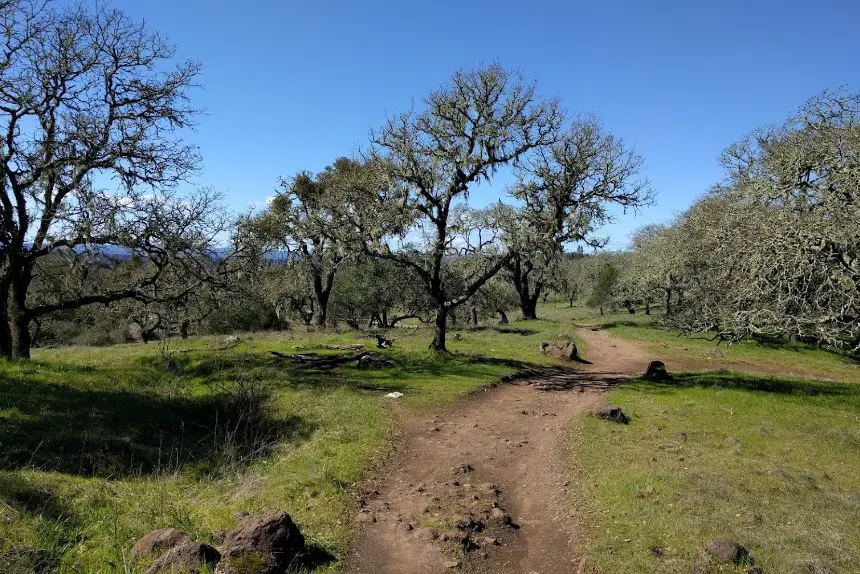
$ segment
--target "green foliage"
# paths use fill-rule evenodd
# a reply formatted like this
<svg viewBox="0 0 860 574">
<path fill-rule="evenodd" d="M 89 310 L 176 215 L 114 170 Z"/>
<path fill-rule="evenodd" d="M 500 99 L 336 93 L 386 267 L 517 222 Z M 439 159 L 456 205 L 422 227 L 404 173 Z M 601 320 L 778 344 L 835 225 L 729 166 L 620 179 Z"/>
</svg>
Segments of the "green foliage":
<svg viewBox="0 0 860 574">
<path fill-rule="evenodd" d="M 722 158 L 727 178 L 668 227 L 644 229 L 634 240 L 633 266 L 634 287 L 652 297 L 661 289 L 665 294 L 666 322 L 684 332 L 711 332 L 730 340 L 753 336 L 770 336 L 810 341 L 860 351 L 860 211 L 857 191 L 860 187 L 860 94 L 837 90 L 811 99 L 781 126 L 761 128 L 728 148 Z"/>
<path fill-rule="evenodd" d="M 226 334 L 278 329 L 286 325 L 278 317 L 273 308 L 257 298 L 249 297 L 231 297 L 219 302 L 217 309 L 213 309 L 206 319 L 203 328 L 204 332 L 215 334 Z"/>
<path fill-rule="evenodd" d="M 600 269 L 590 297 L 588 301 L 588 305 L 594 308 L 599 308 L 603 312 L 604 308 L 612 306 L 618 281 L 618 270 L 615 265 L 610 262 L 606 262 Z"/>
<path fill-rule="evenodd" d="M 430 315 L 433 305 L 420 278 L 414 269 L 398 267 L 393 261 L 364 257 L 347 263 L 341 270 L 339 280 L 335 285 L 332 295 L 332 314 L 336 320 L 344 321 L 356 327 L 373 320 L 383 327 L 395 324 L 404 318 L 419 317 L 425 318 Z"/>
<path fill-rule="evenodd" d="M 301 273 L 301 280 L 290 279 L 285 290 L 292 311 L 301 311 L 305 304 L 296 304 L 303 299 L 310 299 L 310 315 L 316 325 L 321 326 L 327 323 L 329 300 L 340 265 L 346 260 L 362 252 L 361 241 L 356 239 L 352 216 L 367 206 L 355 204 L 365 196 L 356 192 L 357 187 L 365 194 L 374 194 L 386 188 L 387 180 L 375 162 L 364 163 L 346 158 L 340 158 L 322 172 L 314 175 L 304 171 L 281 181 L 281 190 L 263 213 L 241 219 L 239 226 L 239 236 L 241 242 L 262 253 L 284 249 L 290 259 L 290 270 Z M 300 297 L 296 294 L 298 284 L 304 286 L 307 295 Z M 371 234 L 371 229 L 360 229 L 360 235 Z M 279 306 L 283 297 L 275 297 Z"/>
</svg>

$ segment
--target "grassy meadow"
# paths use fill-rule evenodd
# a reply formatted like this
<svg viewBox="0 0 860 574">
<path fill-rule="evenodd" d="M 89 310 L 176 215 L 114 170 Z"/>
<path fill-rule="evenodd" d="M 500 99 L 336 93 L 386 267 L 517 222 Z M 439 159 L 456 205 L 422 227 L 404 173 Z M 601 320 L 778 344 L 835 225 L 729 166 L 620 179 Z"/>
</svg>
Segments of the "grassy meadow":
<svg viewBox="0 0 860 574">
<path fill-rule="evenodd" d="M 335 568 L 348 543 L 355 502 L 354 487 L 391 448 L 391 431 L 398 416 L 451 401 L 516 370 L 549 361 L 537 352 L 538 342 L 569 332 L 569 324 L 536 320 L 525 330 L 511 328 L 462 331 L 461 340 L 451 340 L 451 356 L 438 356 L 427 350 L 431 332 L 409 328 L 393 329 L 394 348 L 382 351 L 396 366 L 375 372 L 346 367 L 323 373 L 299 369 L 271 355 L 269 351 L 296 352 L 293 347 L 324 343 L 376 345 L 373 337 L 350 331 L 243 335 L 235 347 L 219 337 L 98 348 L 78 347 L 36 351 L 32 362 L 0 363 L 0 566 L 1 572 L 136 572 L 145 570 L 146 564 L 131 564 L 128 555 L 133 543 L 146 532 L 165 526 L 180 528 L 203 541 L 215 543 L 219 532 L 234 526 L 234 512 L 277 508 L 289 512 L 309 539 L 320 564 Z M 385 398 L 384 393 L 397 390 L 405 394 L 399 401 Z"/>
<path fill-rule="evenodd" d="M 636 380 L 611 393 L 606 399 L 620 406 L 632 419 L 626 427 L 587 417 L 571 433 L 574 476 L 578 486 L 574 503 L 581 513 L 587 554 L 603 573 L 689 572 L 699 565 L 703 573 L 725 571 L 747 572 L 750 565 L 721 569 L 704 558 L 703 545 L 712 538 L 729 537 L 746 546 L 762 572 L 823 573 L 860 572 L 860 384 L 860 364 L 847 357 L 797 344 L 775 345 L 753 341 L 718 346 L 702 338 L 681 337 L 654 327 L 645 316 L 577 317 L 580 322 L 603 325 L 616 335 L 644 344 L 668 363 L 688 366 L 668 383 Z M 740 373 L 751 370 L 777 374 Z"/>
<path fill-rule="evenodd" d="M 129 550 L 140 536 L 164 525 L 180 528 L 200 540 L 216 544 L 219 532 L 233 528 L 235 511 L 285 510 L 299 523 L 313 550 L 306 566 L 337 570 L 350 538 L 356 487 L 391 449 L 396 422 L 423 409 L 438 408 L 517 370 L 551 363 L 537 351 L 539 343 L 575 333 L 575 324 L 603 324 L 614 333 L 653 347 L 663 357 L 699 366 L 667 385 L 635 381 L 609 396 L 633 417 L 629 427 L 614 426 L 588 417 L 573 431 L 572 452 L 579 493 L 573 503 L 581 512 L 588 556 L 607 572 L 689 572 L 698 559 L 703 540 L 720 535 L 737 536 L 767 572 L 845 572 L 860 561 L 860 475 L 860 387 L 843 383 L 856 379 L 857 364 L 839 355 L 801 347 L 775 348 L 753 343 L 728 347 L 713 366 L 740 369 L 746 361 L 769 362 L 787 372 L 809 368 L 831 383 L 699 371 L 711 365 L 699 355 L 715 347 L 711 342 L 680 338 L 655 328 L 647 317 L 616 314 L 597 317 L 589 310 L 550 304 L 539 309 L 542 320 L 460 331 L 460 339 L 450 338 L 451 355 L 439 356 L 427 350 L 430 330 L 408 326 L 390 330 L 395 347 L 381 351 L 395 367 L 367 372 L 350 366 L 324 372 L 301 369 L 270 354 L 315 344 L 374 344 L 374 337 L 352 331 L 243 334 L 237 344 L 229 338 L 215 337 L 100 348 L 76 347 L 36 351 L 33 361 L 0 365 L 0 572 L 143 572 L 147 564 L 129 562 Z M 390 390 L 404 393 L 402 400 L 384 398 Z"/>
</svg>

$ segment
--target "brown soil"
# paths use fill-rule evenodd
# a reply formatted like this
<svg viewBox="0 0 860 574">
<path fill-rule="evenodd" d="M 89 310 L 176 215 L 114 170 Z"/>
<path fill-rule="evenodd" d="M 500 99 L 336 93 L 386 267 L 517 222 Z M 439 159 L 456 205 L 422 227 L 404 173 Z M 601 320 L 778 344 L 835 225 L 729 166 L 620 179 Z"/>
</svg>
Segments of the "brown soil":
<svg viewBox="0 0 860 574">
<path fill-rule="evenodd" d="M 630 376 L 642 374 L 652 357 L 635 344 L 586 328 L 579 333 L 586 346 L 588 363 L 579 365 L 576 372 L 554 373 L 528 380 L 518 380 L 472 395 L 449 408 L 404 423 L 402 446 L 382 474 L 384 480 L 372 491 L 361 496 L 360 531 L 350 553 L 347 571 L 357 573 L 429 573 L 457 571 L 476 572 L 559 573 L 582 571 L 577 519 L 570 508 L 566 431 L 610 387 Z"/>
</svg>

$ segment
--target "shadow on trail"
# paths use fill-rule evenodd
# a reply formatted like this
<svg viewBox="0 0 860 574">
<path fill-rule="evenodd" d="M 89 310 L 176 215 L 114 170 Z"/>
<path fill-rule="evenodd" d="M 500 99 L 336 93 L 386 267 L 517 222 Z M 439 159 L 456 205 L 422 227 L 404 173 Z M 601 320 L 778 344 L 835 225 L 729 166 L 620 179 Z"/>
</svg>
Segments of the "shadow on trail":
<svg viewBox="0 0 860 574">
<path fill-rule="evenodd" d="M 611 390 L 624 383 L 630 381 L 630 377 L 614 372 L 588 372 L 566 371 L 558 371 L 554 372 L 546 372 L 527 379 L 528 383 L 533 385 L 535 389 L 543 391 L 595 390 L 604 391 Z"/>
<path fill-rule="evenodd" d="M 305 546 L 304 550 L 293 560 L 288 571 L 292 573 L 312 572 L 320 568 L 324 568 L 332 564 L 337 561 L 337 557 L 333 554 L 323 545 L 315 541 L 308 541 Z"/>
<path fill-rule="evenodd" d="M 599 323 L 595 328 L 594 326 L 590 327 L 592 330 L 596 330 L 611 329 L 621 327 L 644 327 L 642 326 L 651 327 L 648 325 L 643 325 L 642 321 L 622 320 L 617 320 L 615 321 L 610 321 Z"/>
</svg>

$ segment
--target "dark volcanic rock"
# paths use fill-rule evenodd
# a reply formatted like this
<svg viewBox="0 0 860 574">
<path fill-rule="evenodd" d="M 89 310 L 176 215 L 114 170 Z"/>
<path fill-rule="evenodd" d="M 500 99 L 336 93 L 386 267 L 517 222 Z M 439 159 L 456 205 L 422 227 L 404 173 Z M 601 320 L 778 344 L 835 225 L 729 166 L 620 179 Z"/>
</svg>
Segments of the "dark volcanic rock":
<svg viewBox="0 0 860 574">
<path fill-rule="evenodd" d="M 596 417 L 623 424 L 629 424 L 629 419 L 617 405 L 601 404 L 592 408 L 592 414 Z"/>
<path fill-rule="evenodd" d="M 665 363 L 658 360 L 654 360 L 649 363 L 644 376 L 646 379 L 655 380 L 670 380 L 671 378 L 666 369 Z"/>
<path fill-rule="evenodd" d="M 249 515 L 240 517 L 234 530 L 228 533 L 223 544 L 223 557 L 216 570 L 216 574 L 275 574 L 283 571 L 291 565 L 304 547 L 304 537 L 286 512 L 271 512 L 255 515 Z"/>
<path fill-rule="evenodd" d="M 749 559 L 749 554 L 746 548 L 731 539 L 721 538 L 708 541 L 705 546 L 705 549 L 708 554 L 720 562 L 728 563 L 741 564 L 745 562 Z"/>
<path fill-rule="evenodd" d="M 168 527 L 153 531 L 147 534 L 138 541 L 131 550 L 131 555 L 132 559 L 160 555 L 174 547 L 187 542 L 192 542 L 192 539 L 185 533 L 174 528 Z"/>
<path fill-rule="evenodd" d="M 188 541 L 174 547 L 153 563 L 151 567 L 147 570 L 147 574 L 171 574 L 180 572 L 190 574 L 199 574 L 205 565 L 210 573 L 222 557 L 216 549 L 208 545 L 192 541 Z"/>
</svg>

